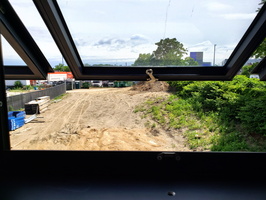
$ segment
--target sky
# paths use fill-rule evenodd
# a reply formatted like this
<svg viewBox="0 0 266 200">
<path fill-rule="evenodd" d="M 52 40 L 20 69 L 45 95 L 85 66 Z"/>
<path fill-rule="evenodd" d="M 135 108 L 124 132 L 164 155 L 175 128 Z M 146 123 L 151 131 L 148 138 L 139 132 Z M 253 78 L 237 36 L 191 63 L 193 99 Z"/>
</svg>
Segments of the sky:
<svg viewBox="0 0 266 200">
<path fill-rule="evenodd" d="M 83 62 L 89 64 L 106 64 L 129 65 L 135 61 L 140 53 L 152 53 L 156 48 L 155 43 L 165 38 L 175 38 L 184 45 L 188 52 L 204 52 L 203 58 L 204 62 L 213 62 L 215 43 L 215 64 L 220 65 L 223 60 L 228 58 L 256 15 L 256 11 L 259 6 L 260 0 L 57 0 L 61 9 Z M 52 67 L 62 62 L 66 64 L 61 55 L 39 14 L 31 0 L 10 0 L 15 10 L 45 55 Z M 4 64 L 19 65 L 25 64 L 8 43 L 3 38 L 3 46 Z"/>
</svg>

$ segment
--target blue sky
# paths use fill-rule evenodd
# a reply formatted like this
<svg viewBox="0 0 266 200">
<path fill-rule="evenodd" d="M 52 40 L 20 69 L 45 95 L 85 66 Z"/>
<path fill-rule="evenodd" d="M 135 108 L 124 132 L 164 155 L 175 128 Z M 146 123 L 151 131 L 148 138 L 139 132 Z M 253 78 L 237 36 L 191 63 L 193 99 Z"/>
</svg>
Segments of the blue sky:
<svg viewBox="0 0 266 200">
<path fill-rule="evenodd" d="M 154 43 L 164 38 L 176 38 L 180 42 L 190 51 L 204 51 L 204 62 L 212 62 L 214 44 L 217 44 L 216 49 L 216 64 L 220 63 L 229 56 L 255 16 L 260 0 L 149 0 L 58 0 L 58 1 L 78 49 L 84 63 L 95 64 L 102 63 L 120 64 L 131 63 L 138 57 L 139 53 L 150 53 L 157 48 Z M 52 66 L 62 62 L 62 56 L 53 41 L 42 20 L 33 4 L 31 0 L 10 0 L 16 11 L 21 18 Z M 24 64 L 21 60 L 7 43 L 3 41 L 4 64 Z"/>
</svg>

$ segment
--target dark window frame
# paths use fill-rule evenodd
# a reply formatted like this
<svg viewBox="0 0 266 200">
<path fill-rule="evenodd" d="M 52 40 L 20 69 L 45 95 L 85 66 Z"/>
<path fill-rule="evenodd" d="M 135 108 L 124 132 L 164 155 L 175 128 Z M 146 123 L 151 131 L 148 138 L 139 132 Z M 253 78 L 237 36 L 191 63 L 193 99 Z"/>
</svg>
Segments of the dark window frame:
<svg viewBox="0 0 266 200">
<path fill-rule="evenodd" d="M 1 161 L 6 169 L 15 169 L 16 166 L 12 166 L 8 163 L 12 163 L 19 161 L 24 164 L 23 169 L 45 169 L 48 162 L 54 164 L 46 169 L 52 170 L 54 166 L 66 167 L 70 170 L 74 168 L 86 170 L 86 166 L 98 170 L 104 170 L 106 166 L 110 167 L 110 172 L 117 167 L 121 168 L 122 164 L 128 163 L 125 167 L 136 166 L 136 173 L 146 166 L 146 171 L 154 167 L 154 172 L 162 167 L 162 169 L 169 169 L 169 172 L 179 169 L 181 173 L 184 171 L 195 170 L 195 165 L 198 170 L 197 172 L 208 171 L 211 173 L 214 171 L 218 172 L 223 169 L 244 172 L 252 165 L 254 170 L 263 171 L 264 161 L 266 157 L 266 153 L 206 152 L 179 152 L 175 153 L 149 152 L 109 151 L 111 152 L 91 151 L 18 151 L 10 151 L 10 145 L 7 121 L 7 105 L 5 100 L 5 94 L 4 79 L 27 79 L 35 77 L 40 79 L 44 78 L 45 74 L 53 70 L 51 68 L 47 62 L 44 68 L 40 63 L 44 57 L 35 46 L 35 42 L 31 38 L 25 27 L 21 26 L 22 23 L 13 11 L 8 2 L 3 0 L 1 3 L 1 29 L 5 27 L 11 40 L 16 43 L 15 48 L 18 44 L 17 50 L 21 49 L 26 52 L 27 47 L 34 45 L 38 54 L 32 48 L 27 55 L 31 60 L 36 60 L 33 65 L 23 66 L 4 66 L 1 51 L 0 73 L 1 77 L 0 93 L 1 97 L 0 116 L 1 122 L 0 133 L 0 149 Z M 266 24 L 265 22 L 266 14 L 264 5 L 227 62 L 225 66 L 221 67 L 161 67 L 157 68 L 153 67 L 119 67 L 114 68 L 102 67 L 84 67 L 78 54 L 75 46 L 58 6 L 54 0 L 43 0 L 41 1 L 33 0 L 37 7 L 53 36 L 60 50 L 71 69 L 76 79 L 87 79 L 146 80 L 148 77 L 145 70 L 152 68 L 154 72 L 154 76 L 160 80 L 231 80 L 238 71 L 265 37 Z M 75 164 L 84 160 L 91 160 L 83 166 L 77 166 Z M 16 29 L 13 23 L 19 24 L 23 34 Z M 10 27 L 6 25 L 9 24 L 2 19 L 10 20 Z M 19 39 L 13 37 L 16 32 Z M 10 15 L 6 16 L 4 14 L 8 11 Z M 58 24 L 62 28 L 57 28 Z M 27 73 L 32 70 L 32 74 Z M 33 159 L 35 164 L 31 163 Z M 98 165 L 104 163 L 106 165 Z"/>
</svg>

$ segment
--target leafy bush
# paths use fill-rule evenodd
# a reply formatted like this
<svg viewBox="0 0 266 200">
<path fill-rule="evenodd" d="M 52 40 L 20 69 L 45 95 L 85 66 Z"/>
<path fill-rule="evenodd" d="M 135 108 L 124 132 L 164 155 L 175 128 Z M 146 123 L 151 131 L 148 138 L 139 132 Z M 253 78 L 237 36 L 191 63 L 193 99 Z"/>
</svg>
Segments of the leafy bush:
<svg viewBox="0 0 266 200">
<path fill-rule="evenodd" d="M 21 81 L 17 80 L 19 81 L 15 81 L 14 86 L 16 88 L 22 88 L 23 87 L 23 83 L 22 85 Z"/>
<path fill-rule="evenodd" d="M 217 116 L 219 116 L 220 124 L 229 124 L 232 120 L 235 124 L 239 124 L 248 131 L 262 134 L 266 134 L 266 124 L 265 126 L 266 118 L 266 86 L 265 82 L 262 82 L 257 79 L 250 79 L 243 75 L 240 75 L 235 77 L 232 81 L 228 82 L 221 81 L 189 82 L 182 83 L 178 82 L 169 82 L 170 86 L 177 87 L 177 95 L 190 102 L 194 110 L 198 112 L 210 113 L 217 112 Z"/>
<path fill-rule="evenodd" d="M 91 85 L 87 82 L 83 82 L 85 83 L 82 83 L 82 88 L 89 88 L 90 86 Z"/>
<path fill-rule="evenodd" d="M 251 74 L 251 71 L 256 67 L 258 63 L 255 63 L 251 65 L 247 65 L 243 67 L 242 66 L 242 70 L 241 75 L 244 75 L 248 77 L 249 78 Z"/>
<path fill-rule="evenodd" d="M 26 85 L 24 86 L 23 87 L 24 90 L 29 90 L 33 89 L 33 86 L 29 85 Z"/>
</svg>

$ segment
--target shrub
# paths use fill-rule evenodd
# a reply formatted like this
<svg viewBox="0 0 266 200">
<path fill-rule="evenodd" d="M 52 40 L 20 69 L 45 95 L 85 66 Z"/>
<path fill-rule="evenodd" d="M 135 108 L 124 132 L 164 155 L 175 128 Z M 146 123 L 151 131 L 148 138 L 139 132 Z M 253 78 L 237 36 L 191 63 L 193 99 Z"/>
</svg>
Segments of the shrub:
<svg viewBox="0 0 266 200">
<path fill-rule="evenodd" d="M 22 88 L 23 87 L 23 83 L 22 85 L 21 81 L 17 80 L 19 81 L 15 81 L 14 86 L 16 88 Z"/>
<path fill-rule="evenodd" d="M 84 82 L 83 84 L 82 82 L 82 88 L 89 88 L 90 84 L 88 82 Z"/>
<path fill-rule="evenodd" d="M 233 120 L 235 124 L 239 124 L 250 132 L 254 132 L 264 134 L 266 134 L 266 127 L 265 123 L 266 119 L 266 84 L 258 79 L 250 79 L 243 75 L 240 75 L 235 77 L 232 81 L 213 81 L 191 82 L 187 81 L 183 83 L 174 81 L 169 84 L 177 87 L 177 95 L 189 102 L 192 106 L 193 110 L 200 113 L 203 112 L 211 114 L 211 113 L 216 112 L 221 124 L 229 124 Z"/>
</svg>

